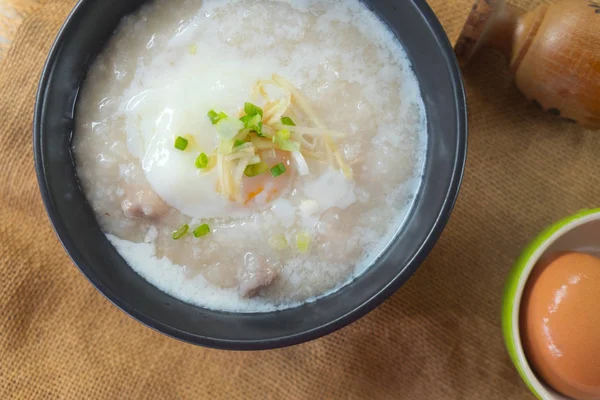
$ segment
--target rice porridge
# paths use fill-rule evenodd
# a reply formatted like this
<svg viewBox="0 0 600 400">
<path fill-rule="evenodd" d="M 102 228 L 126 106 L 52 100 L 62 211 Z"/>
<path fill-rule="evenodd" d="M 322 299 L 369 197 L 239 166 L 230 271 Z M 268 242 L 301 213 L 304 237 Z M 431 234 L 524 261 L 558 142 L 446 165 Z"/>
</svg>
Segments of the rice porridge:
<svg viewBox="0 0 600 400">
<path fill-rule="evenodd" d="M 420 185 L 426 150 L 426 114 L 416 78 L 402 47 L 385 25 L 358 0 L 313 1 L 309 0 L 156 0 L 124 18 L 101 54 L 93 61 L 76 106 L 73 152 L 80 183 L 103 231 L 131 268 L 157 288 L 186 302 L 213 309 L 237 312 L 259 312 L 291 307 L 334 291 L 362 272 L 380 253 L 406 217 Z"/>
</svg>

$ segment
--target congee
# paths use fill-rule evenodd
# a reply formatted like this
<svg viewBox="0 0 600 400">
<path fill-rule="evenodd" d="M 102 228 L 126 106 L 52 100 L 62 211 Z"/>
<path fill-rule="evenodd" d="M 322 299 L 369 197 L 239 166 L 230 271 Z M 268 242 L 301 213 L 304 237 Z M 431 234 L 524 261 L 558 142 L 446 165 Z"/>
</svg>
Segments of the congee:
<svg viewBox="0 0 600 400">
<path fill-rule="evenodd" d="M 335 291 L 362 272 L 379 255 L 402 224 L 420 187 L 427 142 L 425 112 L 417 80 L 402 46 L 384 24 L 358 0 L 156 0 L 124 18 L 90 68 L 76 106 L 73 152 L 80 184 L 106 236 L 133 270 L 159 289 L 186 302 L 211 309 L 238 312 L 258 312 L 292 307 Z"/>
</svg>

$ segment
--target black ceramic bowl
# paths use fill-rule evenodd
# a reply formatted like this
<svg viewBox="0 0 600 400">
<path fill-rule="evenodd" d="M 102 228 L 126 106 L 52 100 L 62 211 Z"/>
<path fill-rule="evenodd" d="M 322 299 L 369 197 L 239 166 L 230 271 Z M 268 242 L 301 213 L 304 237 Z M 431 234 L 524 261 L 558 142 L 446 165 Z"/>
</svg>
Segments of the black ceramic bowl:
<svg viewBox="0 0 600 400">
<path fill-rule="evenodd" d="M 255 314 L 240 314 L 211 311 L 187 304 L 161 292 L 134 272 L 111 245 L 100 229 L 79 185 L 70 149 L 73 126 L 74 109 L 79 90 L 89 65 L 118 24 L 120 18 L 136 9 L 144 0 L 82 0 L 77 5 L 61 30 L 49 56 L 41 78 L 35 111 L 34 132 L 35 165 L 43 200 L 52 223 L 64 247 L 78 267 L 94 286 L 119 308 L 146 325 L 170 336 L 196 344 L 219 348 L 241 350 L 275 348 L 299 343 L 325 335 L 359 318 L 374 308 L 401 286 L 413 274 L 432 248 L 444 228 L 456 199 L 465 163 L 467 129 L 465 96 L 459 71 L 452 49 L 440 24 L 424 0 L 363 0 L 389 26 L 403 45 L 411 61 L 422 90 L 428 118 L 428 148 L 424 179 L 413 208 L 406 222 L 384 252 L 366 272 L 342 289 L 315 302 L 283 311 Z"/>
</svg>

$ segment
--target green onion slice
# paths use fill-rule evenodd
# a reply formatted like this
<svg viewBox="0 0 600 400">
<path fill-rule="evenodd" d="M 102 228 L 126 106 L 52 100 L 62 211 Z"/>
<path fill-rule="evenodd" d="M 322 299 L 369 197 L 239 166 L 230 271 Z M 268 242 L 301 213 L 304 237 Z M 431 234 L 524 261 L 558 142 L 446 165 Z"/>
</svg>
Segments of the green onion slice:
<svg viewBox="0 0 600 400">
<path fill-rule="evenodd" d="M 206 235 L 209 233 L 210 233 L 210 228 L 208 224 L 202 224 L 194 229 L 193 232 L 194 237 L 198 238 Z"/>
<path fill-rule="evenodd" d="M 246 115 L 240 118 L 240 121 L 245 125 L 243 126 L 247 128 L 251 131 L 255 131 L 259 137 L 263 137 L 262 128 L 262 114 L 255 114 L 253 115 Z"/>
<path fill-rule="evenodd" d="M 207 114 L 207 115 L 210 119 L 213 125 L 214 124 L 218 123 L 221 120 L 225 118 L 227 118 L 227 116 L 224 112 L 220 112 L 218 113 L 213 110 L 210 110 Z"/>
<path fill-rule="evenodd" d="M 290 136 L 291 136 L 290 131 L 286 129 L 283 129 L 276 132 L 272 139 L 273 142 L 282 150 L 290 152 L 300 151 L 300 143 L 296 141 L 289 140 Z"/>
<path fill-rule="evenodd" d="M 295 152 L 300 150 L 300 143 L 296 141 L 288 140 L 284 141 L 279 142 L 279 148 L 282 150 L 290 152 Z"/>
<path fill-rule="evenodd" d="M 221 119 L 216 125 L 217 132 L 218 136 L 222 139 L 232 139 L 244 128 L 244 124 L 238 119 L 232 118 L 226 117 L 228 118 Z"/>
<path fill-rule="evenodd" d="M 255 115 L 260 115 L 261 120 L 263 116 L 263 110 L 259 107 L 249 102 L 246 102 L 244 106 L 244 112 L 248 115 L 254 116 Z"/>
<path fill-rule="evenodd" d="M 279 250 L 283 250 L 287 248 L 288 247 L 288 243 L 284 235 L 275 235 L 271 237 L 270 237 L 268 241 L 268 244 L 273 248 Z"/>
<path fill-rule="evenodd" d="M 253 177 L 261 174 L 267 171 L 269 168 L 267 164 L 263 162 L 258 162 L 258 163 L 250 165 L 249 165 L 245 168 L 244 173 L 247 177 Z"/>
<path fill-rule="evenodd" d="M 310 243 L 310 237 L 307 232 L 302 232 L 297 234 L 296 241 L 297 248 L 302 252 L 304 252 L 308 250 Z"/>
<path fill-rule="evenodd" d="M 177 230 L 172 233 L 172 238 L 175 240 L 177 240 L 184 236 L 188 231 L 189 230 L 189 226 L 186 224 L 182 225 L 177 229 Z"/>
<path fill-rule="evenodd" d="M 258 114 L 257 114 L 250 116 L 246 115 L 245 117 L 251 117 L 244 120 L 245 126 L 249 128 L 252 126 L 257 126 L 262 120 L 261 116 Z"/>
<path fill-rule="evenodd" d="M 277 177 L 281 175 L 286 172 L 286 169 L 283 163 L 281 161 L 280 163 L 274 166 L 270 169 L 270 171 L 273 177 Z"/>
<path fill-rule="evenodd" d="M 188 140 L 180 136 L 177 136 L 175 140 L 174 147 L 179 150 L 183 151 L 187 148 L 188 144 Z"/>
<path fill-rule="evenodd" d="M 262 137 L 264 137 L 264 135 L 262 131 L 262 122 L 258 122 L 258 124 L 257 125 L 253 125 L 249 127 L 250 130 L 256 132 L 257 136 Z"/>
<path fill-rule="evenodd" d="M 204 153 L 200 153 L 196 159 L 195 162 L 195 166 L 200 169 L 205 168 L 208 166 L 208 156 Z"/>
<path fill-rule="evenodd" d="M 248 125 L 249 121 L 253 119 L 256 116 L 252 115 L 245 115 L 241 117 L 238 119 L 244 123 L 244 126 L 248 127 Z"/>
<path fill-rule="evenodd" d="M 242 145 L 248 142 L 242 140 L 236 139 L 234 143 L 234 148 Z"/>
<path fill-rule="evenodd" d="M 285 129 L 283 129 L 278 131 L 277 131 L 273 137 L 273 142 L 277 143 L 278 141 L 282 141 L 289 140 L 291 135 L 289 130 Z"/>
<path fill-rule="evenodd" d="M 281 120 L 282 124 L 285 125 L 292 126 L 296 126 L 296 125 L 291 118 L 287 117 L 282 117 Z"/>
</svg>

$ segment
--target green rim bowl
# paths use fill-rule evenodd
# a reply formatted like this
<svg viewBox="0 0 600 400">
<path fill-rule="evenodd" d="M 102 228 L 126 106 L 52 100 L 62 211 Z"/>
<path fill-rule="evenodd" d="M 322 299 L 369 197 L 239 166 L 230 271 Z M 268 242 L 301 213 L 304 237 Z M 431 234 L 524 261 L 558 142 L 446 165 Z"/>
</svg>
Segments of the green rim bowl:
<svg viewBox="0 0 600 400">
<path fill-rule="evenodd" d="M 597 238 L 600 237 L 600 208 L 581 211 L 565 218 L 548 227 L 529 243 L 515 263 L 509 275 L 503 297 L 502 314 L 502 326 L 504 339 L 507 350 L 512 361 L 524 382 L 538 399 L 545 400 L 568 400 L 570 399 L 556 392 L 537 377 L 531 368 L 525 356 L 520 338 L 519 321 L 520 304 L 525 285 L 533 268 L 539 260 L 548 255 L 561 251 L 579 251 L 596 254 L 600 253 L 600 243 Z"/>
</svg>

